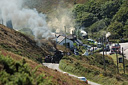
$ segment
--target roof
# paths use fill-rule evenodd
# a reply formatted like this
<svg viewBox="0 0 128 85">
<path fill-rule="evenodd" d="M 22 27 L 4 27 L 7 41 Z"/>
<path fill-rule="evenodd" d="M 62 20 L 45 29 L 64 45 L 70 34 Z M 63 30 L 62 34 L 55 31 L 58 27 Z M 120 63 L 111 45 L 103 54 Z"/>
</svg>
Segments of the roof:
<svg viewBox="0 0 128 85">
<path fill-rule="evenodd" d="M 53 37 L 57 37 L 57 39 L 60 35 L 61 34 L 53 33 L 52 34 Z"/>
<path fill-rule="evenodd" d="M 90 41 L 94 41 L 95 40 L 89 39 L 86 40 Z"/>
<path fill-rule="evenodd" d="M 83 43 L 81 40 L 77 39 L 74 41 L 78 44 L 82 45 Z"/>
<path fill-rule="evenodd" d="M 84 77 L 77 77 L 80 78 L 86 78 Z"/>
<path fill-rule="evenodd" d="M 61 43 L 64 39 L 65 41 L 65 36 L 60 35 L 57 39 L 57 42 L 60 43 Z M 69 38 L 67 36 L 66 39 L 67 39 L 73 41 Z"/>
<path fill-rule="evenodd" d="M 59 36 L 57 39 L 58 44 L 59 43 L 61 42 L 66 38 L 64 36 Z"/>
<path fill-rule="evenodd" d="M 120 48 L 120 46 L 112 46 L 112 48 Z"/>
<path fill-rule="evenodd" d="M 69 39 L 73 39 L 74 38 L 73 35 L 68 35 L 67 38 Z"/>
</svg>

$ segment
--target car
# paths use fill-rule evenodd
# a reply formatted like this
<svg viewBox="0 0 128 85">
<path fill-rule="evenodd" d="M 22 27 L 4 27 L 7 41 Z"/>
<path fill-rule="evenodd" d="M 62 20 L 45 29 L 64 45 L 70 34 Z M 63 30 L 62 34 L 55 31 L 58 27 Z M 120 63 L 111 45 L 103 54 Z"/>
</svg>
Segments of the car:
<svg viewBox="0 0 128 85">
<path fill-rule="evenodd" d="M 75 51 L 77 52 L 74 52 L 75 55 L 79 55 L 79 52 Z"/>
<path fill-rule="evenodd" d="M 107 44 L 104 49 L 106 51 L 110 51 L 110 48 L 108 44 Z"/>
<path fill-rule="evenodd" d="M 83 44 L 83 45 L 86 49 L 88 46 L 89 45 Z"/>
<path fill-rule="evenodd" d="M 104 45 L 101 43 L 97 43 L 97 47 L 100 48 Z"/>
<path fill-rule="evenodd" d="M 83 81 L 88 84 L 88 80 L 84 77 L 78 77 L 78 80 L 79 78 L 82 82 Z"/>
</svg>

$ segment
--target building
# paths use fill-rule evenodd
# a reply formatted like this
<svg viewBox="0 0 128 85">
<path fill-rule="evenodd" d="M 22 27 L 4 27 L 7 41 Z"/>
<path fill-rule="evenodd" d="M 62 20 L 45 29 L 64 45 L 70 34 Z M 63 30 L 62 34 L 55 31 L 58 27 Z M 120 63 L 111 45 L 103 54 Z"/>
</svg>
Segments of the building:
<svg viewBox="0 0 128 85">
<path fill-rule="evenodd" d="M 83 42 L 81 40 L 77 39 L 73 41 L 79 46 L 83 46 Z"/>
<path fill-rule="evenodd" d="M 60 35 L 61 34 L 55 33 L 51 33 L 51 36 L 54 38 L 58 38 Z"/>
<path fill-rule="evenodd" d="M 66 45 L 66 47 L 71 48 L 75 47 L 73 45 L 73 41 L 69 39 L 66 37 L 60 35 L 57 39 L 57 43 L 60 45 Z M 65 44 L 65 42 L 66 42 L 66 43 Z"/>
<path fill-rule="evenodd" d="M 82 46 L 83 44 L 83 42 L 81 40 L 77 39 L 75 35 L 70 35 L 66 36 L 66 40 L 65 39 L 65 35 L 58 34 L 52 33 L 52 36 L 55 38 L 52 40 L 55 40 L 57 44 L 61 45 L 65 45 L 63 46 L 67 45 L 65 46 L 69 48 L 74 48 L 74 44 L 75 42 L 77 46 Z M 66 45 L 65 43 L 66 42 Z"/>
</svg>

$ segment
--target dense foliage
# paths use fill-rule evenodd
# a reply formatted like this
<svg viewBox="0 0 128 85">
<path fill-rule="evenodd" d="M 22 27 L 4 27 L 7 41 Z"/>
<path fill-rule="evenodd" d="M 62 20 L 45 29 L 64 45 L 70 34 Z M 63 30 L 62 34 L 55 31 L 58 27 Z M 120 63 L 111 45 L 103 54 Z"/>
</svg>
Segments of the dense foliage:
<svg viewBox="0 0 128 85">
<path fill-rule="evenodd" d="M 5 85 L 5 84 L 8 85 L 46 85 L 51 84 L 51 81 L 49 79 L 45 78 L 44 79 L 45 75 L 44 74 L 36 75 L 35 73 L 38 67 L 34 70 L 30 70 L 32 69 L 27 65 L 25 60 L 23 59 L 22 61 L 18 62 L 19 61 L 14 61 L 13 59 L 8 57 L 8 58 L 1 55 L 0 56 L 0 84 Z"/>
<path fill-rule="evenodd" d="M 88 32 L 96 32 L 103 31 L 103 30 L 107 32 L 111 32 L 112 35 L 111 38 L 124 38 L 128 37 L 128 0 L 88 0 L 88 2 L 84 4 L 79 4 L 75 5 L 75 7 L 73 11 L 75 16 L 75 21 L 78 23 L 77 26 L 81 26 L 86 28 L 85 30 Z"/>
</svg>

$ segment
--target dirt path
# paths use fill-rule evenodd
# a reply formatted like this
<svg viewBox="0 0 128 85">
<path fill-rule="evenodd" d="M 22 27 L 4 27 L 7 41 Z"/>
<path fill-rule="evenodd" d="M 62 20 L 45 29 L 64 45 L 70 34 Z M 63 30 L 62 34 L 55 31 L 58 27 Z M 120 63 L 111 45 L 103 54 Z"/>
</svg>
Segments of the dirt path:
<svg viewBox="0 0 128 85">
<path fill-rule="evenodd" d="M 46 63 L 43 63 L 43 65 L 48 67 L 49 68 L 58 70 L 60 72 L 65 73 L 67 73 L 59 69 L 59 64 Z M 88 81 L 88 84 L 91 85 L 101 85 L 90 81 Z M 73 77 L 77 78 L 79 77 L 68 73 L 67 72 L 68 75 Z"/>
</svg>

